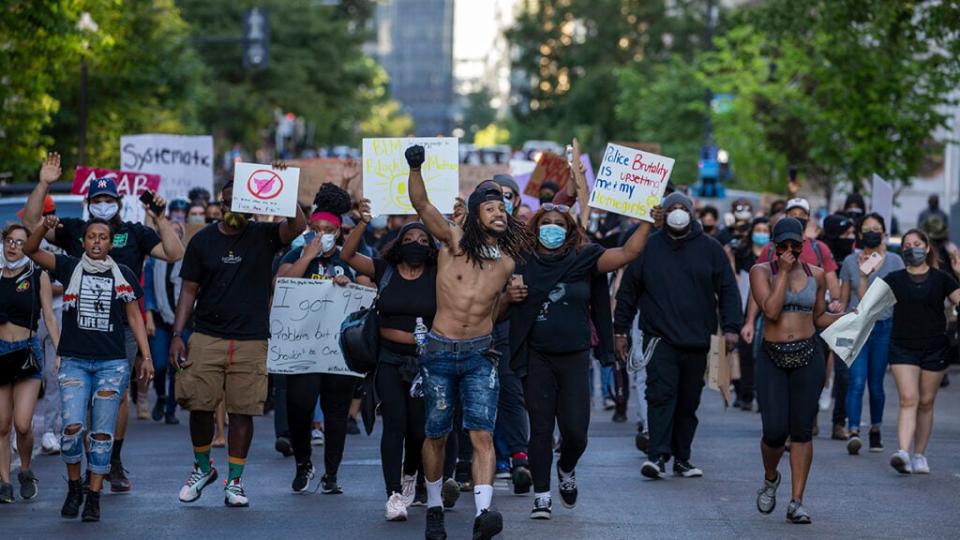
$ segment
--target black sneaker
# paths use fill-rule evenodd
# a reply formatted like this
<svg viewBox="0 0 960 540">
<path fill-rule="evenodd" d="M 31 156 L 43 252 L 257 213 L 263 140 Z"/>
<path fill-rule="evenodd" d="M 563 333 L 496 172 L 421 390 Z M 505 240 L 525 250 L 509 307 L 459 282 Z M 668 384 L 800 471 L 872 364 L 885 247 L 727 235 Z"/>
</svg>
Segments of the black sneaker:
<svg viewBox="0 0 960 540">
<path fill-rule="evenodd" d="M 575 471 L 570 472 L 565 480 L 564 477 L 561 473 L 559 462 L 557 465 L 558 483 L 559 492 L 563 506 L 570 509 L 575 508 L 577 500 L 578 492 L 575 475 Z"/>
<path fill-rule="evenodd" d="M 518 495 L 527 493 L 530 491 L 532 484 L 532 476 L 529 467 L 528 459 L 518 459 L 513 461 L 512 474 L 512 478 L 514 494 Z"/>
<path fill-rule="evenodd" d="M 61 516 L 65 518 L 76 518 L 79 514 L 81 505 L 83 504 L 85 493 L 81 481 L 78 480 L 68 481 L 68 488 L 67 495 L 61 510 Z"/>
<path fill-rule="evenodd" d="M 288 437 L 281 436 L 276 438 L 275 445 L 275 450 L 280 453 L 285 457 L 289 457 L 293 455 L 293 451 L 291 442 Z"/>
<path fill-rule="evenodd" d="M 649 446 L 649 433 L 645 431 L 637 433 L 635 437 L 635 444 L 637 449 L 642 452 L 646 454 L 648 450 Z"/>
<path fill-rule="evenodd" d="M 83 522 L 96 522 L 100 521 L 100 492 L 90 492 L 86 497 L 81 518 Z"/>
<path fill-rule="evenodd" d="M 674 459 L 673 471 L 674 475 L 688 478 L 703 477 L 703 471 L 694 466 L 687 460 Z"/>
<path fill-rule="evenodd" d="M 615 423 L 625 423 L 628 419 L 626 413 L 618 409 L 614 413 L 611 420 Z"/>
<path fill-rule="evenodd" d="M 357 420 L 353 418 L 347 418 L 347 433 L 351 435 L 356 435 L 360 434 L 360 430 L 358 426 Z"/>
<path fill-rule="evenodd" d="M 154 421 L 158 422 L 164 419 L 165 398 L 161 397 L 158 397 L 152 410 L 151 417 Z"/>
<path fill-rule="evenodd" d="M 21 470 L 18 474 L 18 480 L 20 484 L 20 496 L 25 500 L 29 500 L 35 498 L 38 493 L 38 481 L 32 470 L 25 471 Z"/>
<path fill-rule="evenodd" d="M 666 459 L 663 457 L 657 457 L 654 461 L 646 460 L 641 467 L 641 474 L 646 477 L 652 479 L 663 479 L 666 475 Z"/>
<path fill-rule="evenodd" d="M 165 414 L 164 419 L 164 423 L 167 425 L 178 425 L 181 423 L 174 412 L 169 413 Z"/>
<path fill-rule="evenodd" d="M 552 501 L 550 495 L 535 497 L 534 507 L 530 515 L 530 519 L 545 520 L 550 520 L 552 513 Z"/>
<path fill-rule="evenodd" d="M 454 477 L 460 487 L 460 492 L 473 492 L 473 487 L 471 463 L 469 462 L 458 461 L 455 468 L 455 473 Z"/>
<path fill-rule="evenodd" d="M 860 450 L 862 446 L 862 443 L 858 432 L 851 432 L 848 438 L 847 444 L 846 446 L 847 450 L 850 455 L 858 455 Z"/>
<path fill-rule="evenodd" d="M 869 433 L 869 452 L 882 452 L 884 449 L 881 439 L 881 434 L 879 430 L 871 430 Z"/>
<path fill-rule="evenodd" d="M 110 483 L 111 488 L 111 492 L 129 492 L 131 489 L 131 484 L 125 473 L 127 472 L 123 467 L 120 460 L 111 461 L 111 467 L 110 471 L 104 480 Z"/>
<path fill-rule="evenodd" d="M 329 475 L 325 474 L 321 479 L 322 489 L 323 494 L 342 494 L 343 492 L 341 486 L 337 484 L 337 479 L 336 475 Z"/>
<path fill-rule="evenodd" d="M 428 498 L 425 484 L 421 482 L 418 482 L 415 487 L 415 495 L 413 501 L 410 506 L 426 506 Z"/>
<path fill-rule="evenodd" d="M 432 507 L 427 510 L 425 535 L 425 540 L 446 540 L 447 536 L 444 524 L 444 515 L 442 507 L 436 506 L 438 507 Z"/>
<path fill-rule="evenodd" d="M 454 507 L 460 495 L 460 485 L 452 478 L 447 478 L 443 483 L 441 489 L 441 494 L 442 504 L 444 509 L 450 509 Z"/>
<path fill-rule="evenodd" d="M 296 464 L 296 472 L 295 477 L 292 483 L 292 490 L 297 493 L 303 493 L 309 488 L 310 482 L 315 476 L 315 469 L 311 462 L 307 460 L 307 462 Z"/>
<path fill-rule="evenodd" d="M 495 510 L 485 509 L 475 518 L 473 532 L 473 540 L 489 540 L 501 532 L 503 527 L 502 518 L 501 514 Z"/>
<path fill-rule="evenodd" d="M 14 494 L 13 485 L 9 483 L 0 482 L 0 503 L 9 504 L 15 502 L 15 498 Z"/>
</svg>

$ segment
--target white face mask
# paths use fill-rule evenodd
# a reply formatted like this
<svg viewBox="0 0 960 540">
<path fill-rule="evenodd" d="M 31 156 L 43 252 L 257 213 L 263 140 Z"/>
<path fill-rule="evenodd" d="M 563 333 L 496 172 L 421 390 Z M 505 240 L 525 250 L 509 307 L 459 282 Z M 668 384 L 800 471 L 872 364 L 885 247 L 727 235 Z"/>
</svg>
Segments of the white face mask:
<svg viewBox="0 0 960 540">
<path fill-rule="evenodd" d="M 327 253 L 335 247 L 336 239 L 336 234 L 323 234 L 320 238 L 322 252 Z"/>
<path fill-rule="evenodd" d="M 14 261 L 9 261 L 4 254 L 0 250 L 0 269 L 18 269 L 23 267 L 29 263 L 29 258 L 25 256 L 21 256 L 20 258 Z"/>
<path fill-rule="evenodd" d="M 678 208 L 671 211 L 667 216 L 667 223 L 670 228 L 679 231 L 685 229 L 690 223 L 691 218 L 689 213 L 683 209 Z"/>
<path fill-rule="evenodd" d="M 108 220 L 112 219 L 117 213 L 119 209 L 119 205 L 115 202 L 98 202 L 89 205 L 88 209 L 91 216 L 101 219 Z"/>
</svg>

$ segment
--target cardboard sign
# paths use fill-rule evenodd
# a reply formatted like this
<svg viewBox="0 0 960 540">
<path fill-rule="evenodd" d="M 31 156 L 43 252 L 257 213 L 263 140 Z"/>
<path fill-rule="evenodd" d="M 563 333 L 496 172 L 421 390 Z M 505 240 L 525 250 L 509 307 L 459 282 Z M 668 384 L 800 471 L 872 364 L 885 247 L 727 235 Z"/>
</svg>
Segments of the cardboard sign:
<svg viewBox="0 0 960 540">
<path fill-rule="evenodd" d="M 566 158 L 549 152 L 543 152 L 540 156 L 527 184 L 524 190 L 524 194 L 535 198 L 539 198 L 539 194 L 542 184 L 547 181 L 555 182 L 562 190 L 571 178 L 570 168 Z"/>
<path fill-rule="evenodd" d="M 268 165 L 252 163 L 236 163 L 234 167 L 234 179 L 231 210 L 258 215 L 271 215 L 291 217 L 296 215 L 300 170 L 297 168 L 275 169 Z"/>
<path fill-rule="evenodd" d="M 605 150 L 590 198 L 591 207 L 652 222 L 649 211 L 661 202 L 674 165 L 674 159 L 610 143 Z"/>
<path fill-rule="evenodd" d="M 298 200 L 301 205 L 311 205 L 320 186 L 324 183 L 332 183 L 340 185 L 346 160 L 335 158 L 312 158 L 287 161 L 288 166 L 300 168 L 300 177 L 298 193 Z M 359 200 L 361 196 L 361 183 L 357 177 L 348 184 L 347 190 L 354 200 Z"/>
<path fill-rule="evenodd" d="M 893 191 L 893 185 L 878 175 L 874 174 L 872 178 L 871 203 L 871 211 L 880 215 L 884 218 L 884 222 L 890 227 L 892 218 L 894 189 Z"/>
<path fill-rule="evenodd" d="M 268 346 L 268 371 L 276 374 L 333 373 L 363 377 L 347 368 L 339 346 L 340 325 L 347 315 L 372 304 L 376 295 L 376 289 L 350 284 L 344 287 L 337 286 L 330 280 L 279 278 L 276 283 L 270 315 L 270 325 L 271 335 Z"/>
<path fill-rule="evenodd" d="M 90 183 L 94 179 L 106 177 L 112 178 L 117 182 L 118 192 L 122 198 L 121 221 L 144 223 L 146 212 L 138 197 L 145 191 L 157 192 L 160 184 L 160 179 L 159 175 L 127 171 L 86 167 L 76 167 L 71 193 L 86 196 L 89 191 Z M 86 208 L 83 215 L 86 219 Z"/>
<path fill-rule="evenodd" d="M 215 196 L 213 189 L 215 156 L 212 136 L 190 136 L 159 134 L 123 135 L 120 140 L 121 160 L 120 167 L 125 170 L 150 173 L 159 175 L 161 179 L 160 195 L 168 201 L 177 198 L 187 199 L 188 192 L 195 187 L 202 187 Z"/>
<path fill-rule="evenodd" d="M 409 170 L 404 154 L 405 150 L 412 145 L 422 145 L 425 149 L 425 160 L 421 170 L 430 202 L 443 214 L 453 213 L 454 203 L 459 191 L 459 151 L 457 138 L 373 138 L 362 140 L 362 153 L 363 196 L 371 200 L 371 209 L 374 214 L 408 215 L 415 214 L 407 191 Z"/>
</svg>

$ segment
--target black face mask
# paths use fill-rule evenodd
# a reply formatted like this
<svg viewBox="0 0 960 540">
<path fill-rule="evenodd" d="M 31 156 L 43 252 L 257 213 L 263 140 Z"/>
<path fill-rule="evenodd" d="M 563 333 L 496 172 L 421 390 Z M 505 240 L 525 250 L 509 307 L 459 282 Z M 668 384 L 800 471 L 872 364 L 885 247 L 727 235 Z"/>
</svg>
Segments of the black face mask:
<svg viewBox="0 0 960 540">
<path fill-rule="evenodd" d="M 715 225 L 708 226 L 704 225 L 702 226 L 704 233 L 708 234 L 708 235 L 713 233 L 716 229 Z"/>
<path fill-rule="evenodd" d="M 853 251 L 854 238 L 837 238 L 829 241 L 828 243 L 835 260 L 842 260 Z"/>
<path fill-rule="evenodd" d="M 862 233 L 862 241 L 863 247 L 872 249 L 879 247 L 882 241 L 882 233 L 871 231 Z"/>
<path fill-rule="evenodd" d="M 806 229 L 807 224 L 808 220 L 804 218 L 798 218 L 800 217 L 796 218 L 793 219 L 795 219 L 799 222 L 803 230 L 805 231 Z"/>
<path fill-rule="evenodd" d="M 429 256 L 430 250 L 428 246 L 415 242 L 409 242 L 400 246 L 400 254 L 403 261 L 408 265 L 417 267 L 423 265 Z"/>
</svg>

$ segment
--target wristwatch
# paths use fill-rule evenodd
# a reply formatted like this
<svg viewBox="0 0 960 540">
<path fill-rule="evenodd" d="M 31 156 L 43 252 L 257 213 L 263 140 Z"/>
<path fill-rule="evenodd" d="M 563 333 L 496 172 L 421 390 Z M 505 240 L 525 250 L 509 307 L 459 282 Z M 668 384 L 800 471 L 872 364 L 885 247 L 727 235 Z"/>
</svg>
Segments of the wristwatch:
<svg viewBox="0 0 960 540">
<path fill-rule="evenodd" d="M 172 334 L 172 337 L 176 338 L 177 337 L 182 337 L 182 332 L 178 331 L 174 331 Z"/>
</svg>

